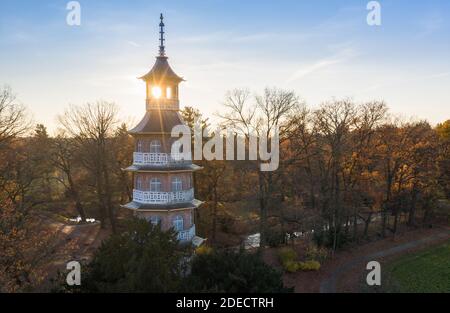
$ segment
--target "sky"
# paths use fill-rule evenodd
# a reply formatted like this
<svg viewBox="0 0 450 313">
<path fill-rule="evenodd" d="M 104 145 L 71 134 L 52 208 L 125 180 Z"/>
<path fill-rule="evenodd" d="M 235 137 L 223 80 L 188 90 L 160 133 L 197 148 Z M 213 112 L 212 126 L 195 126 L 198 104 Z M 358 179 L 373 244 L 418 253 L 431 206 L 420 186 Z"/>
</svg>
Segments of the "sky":
<svg viewBox="0 0 450 313">
<path fill-rule="evenodd" d="M 137 78 L 148 72 L 154 63 L 158 48 L 159 14 L 164 13 L 166 28 L 166 50 L 171 65 L 175 72 L 186 79 L 180 87 L 180 105 L 196 107 L 213 121 L 215 113 L 223 111 L 222 102 L 227 90 L 244 87 L 257 94 L 267 87 L 277 87 L 294 91 L 312 108 L 334 98 L 351 98 L 356 102 L 384 100 L 392 113 L 406 118 L 425 119 L 434 124 L 450 118 L 450 0 L 413 1 L 399 0 L 378 1 L 381 7 L 381 26 L 370 26 L 367 22 L 367 1 L 355 0 L 240 0 L 175 0 L 167 1 L 121 0 L 79 0 L 81 8 L 81 25 L 72 27 L 66 23 L 68 0 L 0 0 L 0 85 L 9 85 L 22 103 L 26 105 L 35 122 L 45 124 L 52 133 L 58 126 L 57 117 L 71 104 L 78 105 L 99 100 L 115 102 L 120 108 L 120 118 L 137 123 L 145 111 L 145 84 Z"/>
</svg>

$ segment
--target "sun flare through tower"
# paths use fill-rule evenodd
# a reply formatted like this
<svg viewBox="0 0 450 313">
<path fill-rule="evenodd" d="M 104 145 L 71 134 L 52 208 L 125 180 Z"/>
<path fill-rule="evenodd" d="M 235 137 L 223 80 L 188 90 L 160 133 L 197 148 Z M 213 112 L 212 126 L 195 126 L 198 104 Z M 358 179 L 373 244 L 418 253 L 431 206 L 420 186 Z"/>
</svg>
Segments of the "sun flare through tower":
<svg viewBox="0 0 450 313">
<path fill-rule="evenodd" d="M 133 155 L 133 164 L 124 170 L 133 172 L 133 200 L 122 206 L 134 211 L 135 216 L 144 218 L 155 225 L 159 224 L 163 230 L 174 229 L 177 233 L 178 240 L 182 243 L 190 243 L 196 236 L 194 211 L 202 202 L 194 198 L 193 171 L 201 168 L 193 164 L 190 153 L 185 153 L 179 149 L 172 149 L 172 145 L 178 138 L 171 138 L 172 127 L 185 124 L 179 112 L 179 85 L 184 79 L 176 74 L 169 65 L 165 50 L 164 25 L 162 13 L 159 26 L 160 39 L 159 52 L 154 65 L 148 73 L 139 78 L 146 83 L 146 114 L 137 126 L 130 130 L 130 134 L 135 138 L 135 151 Z"/>
</svg>

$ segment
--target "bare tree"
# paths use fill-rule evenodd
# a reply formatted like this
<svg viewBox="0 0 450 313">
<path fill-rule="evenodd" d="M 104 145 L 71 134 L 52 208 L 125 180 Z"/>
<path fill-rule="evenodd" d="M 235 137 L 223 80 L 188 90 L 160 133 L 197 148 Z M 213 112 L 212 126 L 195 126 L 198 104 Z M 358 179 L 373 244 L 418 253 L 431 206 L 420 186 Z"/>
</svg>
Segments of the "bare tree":
<svg viewBox="0 0 450 313">
<path fill-rule="evenodd" d="M 78 188 L 75 182 L 74 174 L 76 170 L 75 165 L 77 158 L 76 147 L 73 143 L 73 139 L 68 138 L 63 132 L 57 136 L 53 142 L 51 161 L 56 168 L 61 171 L 63 175 L 58 175 L 54 178 L 63 185 L 72 199 L 75 203 L 75 207 L 83 222 L 86 221 L 86 214 L 81 201 Z"/>
<path fill-rule="evenodd" d="M 224 127 L 232 130 L 249 141 L 250 137 L 255 135 L 260 139 L 270 142 L 271 137 L 274 136 L 275 132 L 279 132 L 281 144 L 287 137 L 289 126 L 288 119 L 298 108 L 300 104 L 298 96 L 293 92 L 275 88 L 266 88 L 262 95 L 256 95 L 252 102 L 249 89 L 235 89 L 228 92 L 225 97 L 224 105 L 227 109 L 227 113 L 221 116 Z M 260 161 L 258 161 L 255 168 L 257 172 L 258 182 L 257 191 L 260 209 L 260 246 L 264 247 L 266 243 L 268 211 L 272 203 L 274 172 L 263 172 L 259 170 Z"/>
<path fill-rule="evenodd" d="M 27 119 L 26 114 L 26 110 L 24 106 L 18 102 L 16 97 L 13 93 L 10 87 L 6 86 L 0 89 L 0 148 L 12 139 L 16 137 L 20 136 L 26 133 L 30 128 L 30 123 Z"/>
<path fill-rule="evenodd" d="M 127 166 L 133 162 L 132 158 L 134 149 L 134 142 L 133 138 L 129 134 L 127 125 L 124 123 L 122 123 L 115 133 L 112 148 L 114 159 L 112 164 L 114 171 L 116 177 L 118 177 L 117 187 L 119 187 L 119 191 L 121 196 L 120 202 L 131 201 L 132 199 L 132 182 L 130 177 L 130 173 L 124 170 Z"/>
<path fill-rule="evenodd" d="M 217 227 L 218 211 L 218 207 L 220 202 L 223 198 L 225 193 L 220 191 L 221 187 L 223 188 L 224 178 L 227 169 L 225 161 L 215 160 L 217 161 L 210 161 L 204 169 L 204 173 L 202 173 L 202 177 L 205 181 L 208 187 L 208 194 L 210 195 L 210 199 L 212 203 L 212 242 L 216 244 Z"/>
<path fill-rule="evenodd" d="M 355 106 L 351 100 L 335 100 L 334 101 L 322 104 L 320 108 L 314 112 L 314 126 L 323 144 L 321 153 L 324 159 L 322 164 L 325 180 L 325 185 L 321 187 L 321 191 L 323 199 L 322 204 L 323 212 L 328 216 L 330 229 L 333 233 L 333 252 L 337 249 L 338 242 L 343 221 L 343 211 L 344 207 L 342 203 L 341 186 L 342 181 L 341 177 L 343 169 L 343 158 L 349 144 L 349 135 L 355 122 L 356 116 L 356 111 Z"/>
<path fill-rule="evenodd" d="M 386 119 L 387 108 L 384 102 L 374 101 L 361 104 L 357 108 L 356 117 L 354 121 L 353 131 L 350 137 L 351 153 L 346 153 L 343 176 L 344 191 L 348 199 L 353 216 L 353 240 L 357 241 L 357 234 L 358 218 L 362 219 L 365 224 L 364 235 L 366 236 L 373 212 L 373 199 L 371 199 L 363 179 L 364 173 L 370 172 L 370 168 L 374 166 L 373 155 L 373 147 L 375 143 L 375 134 L 379 126 Z M 372 205 L 368 206 L 369 202 Z"/>
<path fill-rule="evenodd" d="M 94 104 L 90 103 L 80 106 L 71 106 L 59 119 L 62 128 L 66 130 L 69 135 L 73 137 L 84 153 L 84 164 L 94 177 L 100 210 L 100 216 L 103 228 L 106 215 L 109 218 L 113 232 L 116 231 L 115 215 L 112 201 L 111 172 L 111 167 L 110 138 L 113 136 L 117 122 L 117 116 L 118 108 L 114 103 L 110 103 L 103 101 L 98 101 Z"/>
</svg>

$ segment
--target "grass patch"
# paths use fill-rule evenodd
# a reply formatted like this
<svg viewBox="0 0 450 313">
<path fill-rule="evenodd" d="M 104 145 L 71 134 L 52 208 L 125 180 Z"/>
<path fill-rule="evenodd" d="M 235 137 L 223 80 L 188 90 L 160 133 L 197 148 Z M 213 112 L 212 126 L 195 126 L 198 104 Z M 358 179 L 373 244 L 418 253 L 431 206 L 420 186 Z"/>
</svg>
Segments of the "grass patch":
<svg viewBox="0 0 450 313">
<path fill-rule="evenodd" d="M 405 256 L 391 262 L 382 269 L 382 289 L 387 292 L 424 293 L 435 293 L 450 292 L 450 241 L 445 244 L 413 254 Z"/>
</svg>

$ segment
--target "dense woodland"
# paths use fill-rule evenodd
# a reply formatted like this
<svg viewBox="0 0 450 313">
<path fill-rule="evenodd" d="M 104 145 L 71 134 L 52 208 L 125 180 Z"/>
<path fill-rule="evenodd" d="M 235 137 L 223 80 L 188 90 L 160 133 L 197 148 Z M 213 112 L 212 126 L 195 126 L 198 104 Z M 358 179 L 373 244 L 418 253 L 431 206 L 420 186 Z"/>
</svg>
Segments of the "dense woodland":
<svg viewBox="0 0 450 313">
<path fill-rule="evenodd" d="M 194 176 L 196 198 L 206 201 L 196 212 L 197 234 L 208 239 L 209 246 L 230 247 L 239 246 L 251 233 L 261 233 L 261 247 L 285 244 L 287 239 L 314 231 L 314 241 L 334 251 L 347 244 L 358 244 L 372 236 L 379 237 L 394 236 L 402 228 L 431 227 L 435 220 L 448 220 L 450 191 L 450 119 L 434 127 L 425 121 L 405 121 L 390 114 L 386 104 L 379 101 L 356 103 L 350 99 L 332 100 L 313 108 L 307 105 L 293 92 L 275 88 L 269 88 L 256 95 L 245 89 L 232 90 L 225 95 L 220 111 L 220 126 L 248 139 L 251 134 L 270 139 L 276 129 L 280 129 L 280 167 L 272 172 L 259 171 L 259 161 L 201 161 L 195 162 L 205 168 Z M 118 120 L 118 105 L 102 101 L 67 107 L 64 114 L 58 117 L 58 133 L 50 137 L 45 126 L 31 121 L 26 106 L 21 104 L 9 87 L 2 87 L 0 95 L 0 290 L 23 290 L 39 277 L 33 270 L 36 264 L 50 255 L 46 243 L 54 235 L 45 228 L 45 220 L 80 216 L 83 221 L 88 217 L 100 220 L 101 227 L 117 234 L 131 214 L 119 206 L 132 198 L 132 176 L 121 169 L 131 164 L 134 147 L 133 138 L 126 133 L 129 126 Z M 181 113 L 189 126 L 194 127 L 194 120 L 200 120 L 204 127 L 211 126 L 198 110 L 186 106 Z"/>
</svg>

